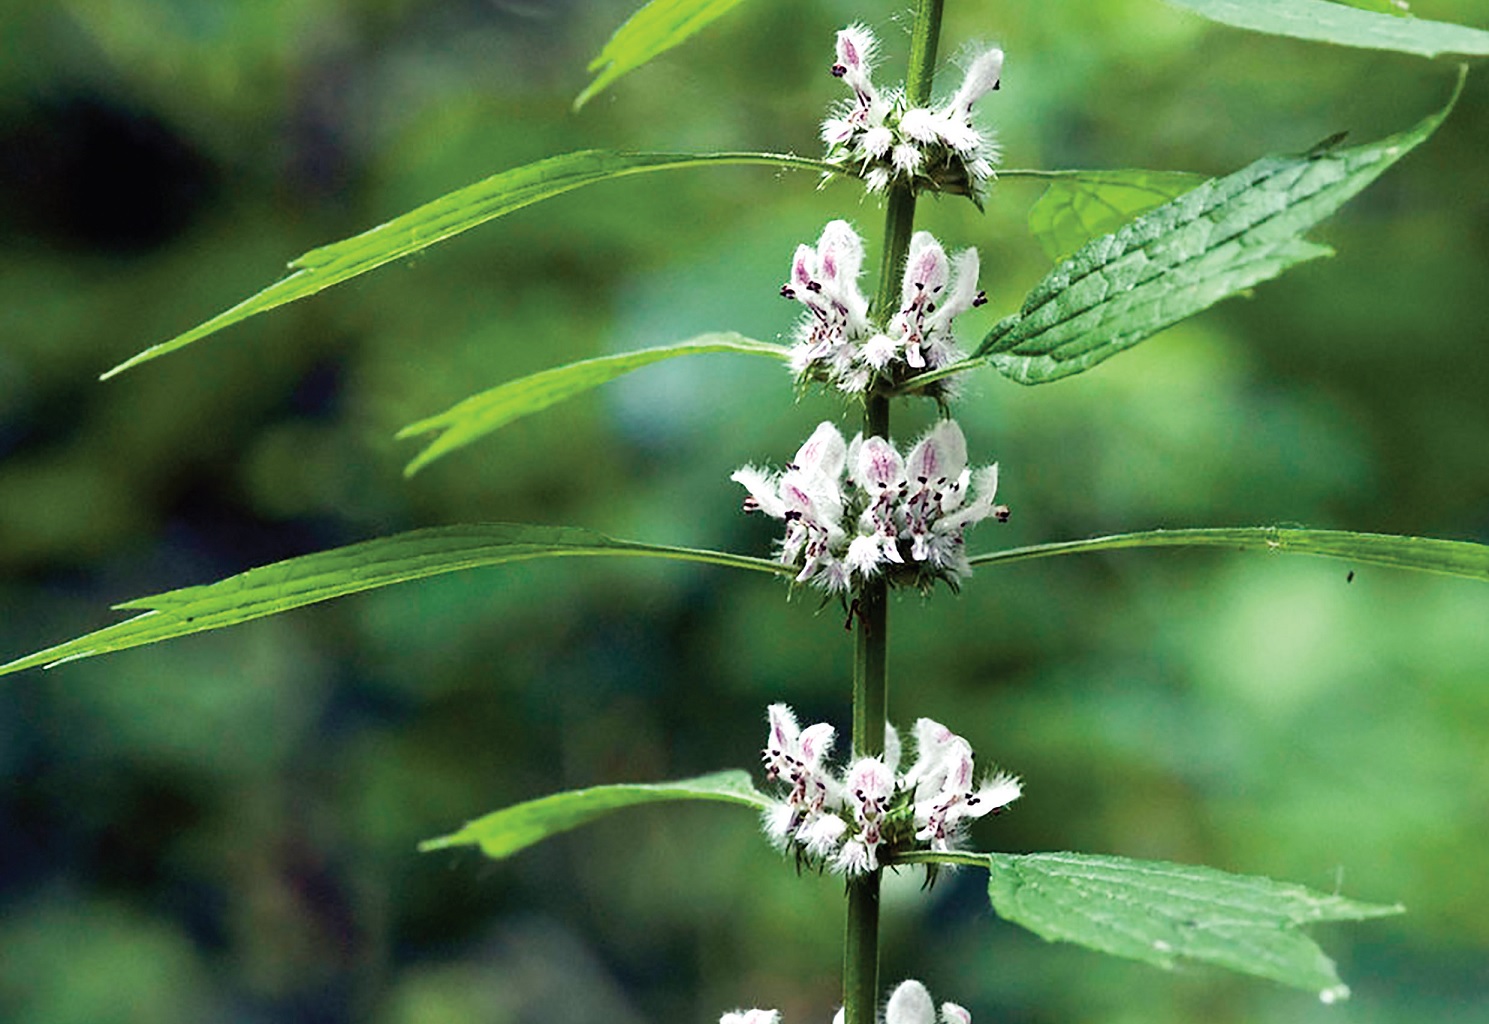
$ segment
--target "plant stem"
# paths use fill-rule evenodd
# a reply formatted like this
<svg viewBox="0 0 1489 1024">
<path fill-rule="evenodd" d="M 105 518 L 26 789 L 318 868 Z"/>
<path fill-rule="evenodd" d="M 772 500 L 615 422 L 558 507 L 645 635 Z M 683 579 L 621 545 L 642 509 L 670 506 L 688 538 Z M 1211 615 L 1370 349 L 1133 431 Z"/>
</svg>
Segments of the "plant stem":
<svg viewBox="0 0 1489 1024">
<path fill-rule="evenodd" d="M 887 706 L 887 586 L 882 577 L 864 586 L 859 593 L 856 620 L 857 629 L 853 695 L 853 756 L 870 756 L 883 752 Z M 875 1024 L 879 991 L 878 956 L 881 872 L 876 872 L 848 881 L 843 983 L 845 1024 Z M 908 184 L 895 183 L 888 194 L 880 281 L 873 312 L 882 320 L 898 305 L 900 280 L 914 225 L 915 193 Z M 906 84 L 910 104 L 923 106 L 929 100 L 939 37 L 943 0 L 917 0 Z M 863 435 L 889 438 L 889 396 L 872 392 L 866 399 Z"/>
</svg>

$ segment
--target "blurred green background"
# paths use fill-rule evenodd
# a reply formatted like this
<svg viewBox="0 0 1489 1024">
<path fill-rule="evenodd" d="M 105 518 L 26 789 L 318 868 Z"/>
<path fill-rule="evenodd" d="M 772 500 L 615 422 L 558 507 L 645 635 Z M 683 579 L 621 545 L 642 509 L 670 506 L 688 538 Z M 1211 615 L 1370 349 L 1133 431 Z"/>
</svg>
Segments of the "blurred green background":
<svg viewBox="0 0 1489 1024">
<path fill-rule="evenodd" d="M 61 0 L 0 8 L 0 659 L 112 622 L 111 603 L 417 525 L 496 520 L 584 525 L 629 538 L 767 553 L 774 530 L 742 515 L 730 471 L 748 461 L 781 463 L 837 401 L 793 394 L 778 365 L 723 355 L 659 366 L 515 426 L 404 481 L 397 428 L 486 386 L 566 360 L 729 328 L 773 340 L 797 311 L 774 296 L 795 245 L 845 215 L 877 246 L 882 214 L 852 188 L 756 167 L 677 173 L 602 185 L 530 209 L 101 385 L 97 373 L 263 287 L 291 257 L 496 171 L 575 148 L 816 150 L 816 122 L 842 89 L 827 73 L 834 29 L 861 18 L 882 35 L 889 69 L 904 60 L 906 18 L 897 4 L 753 2 L 571 115 L 586 61 L 629 12 L 632 0 Z M 769 701 L 844 727 L 851 642 L 839 616 L 771 581 L 707 568 L 600 560 L 484 570 L 347 599 L 228 631 L 8 679 L 0 686 L 0 1019 L 25 1024 L 133 1022 L 709 1022 L 736 1005 L 780 1006 L 789 1024 L 828 1020 L 836 1001 L 841 883 L 792 873 L 736 808 L 639 809 L 495 866 L 473 853 L 416 855 L 415 843 L 510 802 L 592 783 L 666 778 L 755 763 Z M 1342 563 L 1221 553 L 1133 552 L 984 569 L 956 598 L 901 596 L 893 608 L 892 718 L 938 717 L 1028 784 L 1019 806 L 974 832 L 982 849 L 1081 849 L 1209 864 L 1409 906 L 1407 916 L 1324 932 L 1356 999 L 1327 1009 L 1306 995 L 1201 969 L 1170 974 L 1043 942 L 990 916 L 975 873 L 946 877 L 927 895 L 909 874 L 889 886 L 883 981 L 915 976 L 988 1022 L 1489 1021 L 1489 587 Z M 1316 233 L 1339 249 L 1073 380 L 1027 390 L 984 372 L 959 407 L 976 462 L 999 458 L 1013 522 L 975 533 L 972 550 L 1160 526 L 1298 524 L 1489 541 L 1489 76 L 1478 72 L 1443 130 Z M 1343 128 L 1360 142 L 1406 127 L 1446 99 L 1451 65 L 1270 39 L 1213 26 L 1152 0 L 948 3 L 945 89 L 970 41 L 998 41 L 1009 53 L 1003 89 L 982 104 L 1014 167 L 1151 167 L 1224 174 L 1267 152 L 1296 152 Z M 921 221 L 952 247 L 979 246 L 990 303 L 962 320 L 969 341 L 1014 307 L 1048 266 L 1022 224 L 1038 185 L 1008 180 L 980 215 L 964 201 L 925 201 Z M 1483 0 L 1417 0 L 1418 14 L 1489 27 Z M 923 407 L 899 416 L 901 438 L 927 422 Z"/>
</svg>

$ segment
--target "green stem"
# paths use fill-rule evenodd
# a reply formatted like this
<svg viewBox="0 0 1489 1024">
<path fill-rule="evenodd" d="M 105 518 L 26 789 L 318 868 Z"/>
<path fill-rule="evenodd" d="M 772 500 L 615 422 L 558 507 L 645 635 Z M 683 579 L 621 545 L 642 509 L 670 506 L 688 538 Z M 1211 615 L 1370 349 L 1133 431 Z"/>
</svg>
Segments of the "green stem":
<svg viewBox="0 0 1489 1024">
<path fill-rule="evenodd" d="M 882 577 L 863 587 L 858 595 L 856 650 L 853 693 L 853 756 L 871 756 L 883 752 L 887 706 L 887 586 Z M 843 983 L 845 1024 L 875 1024 L 878 998 L 880 871 L 848 881 Z M 885 235 L 874 314 L 883 321 L 898 307 L 900 283 L 914 225 L 915 193 L 907 184 L 892 185 L 887 200 Z M 917 0 L 906 84 L 908 99 L 915 106 L 929 101 L 940 29 L 943 0 Z M 863 435 L 889 438 L 889 395 L 871 393 L 866 400 Z"/>
</svg>

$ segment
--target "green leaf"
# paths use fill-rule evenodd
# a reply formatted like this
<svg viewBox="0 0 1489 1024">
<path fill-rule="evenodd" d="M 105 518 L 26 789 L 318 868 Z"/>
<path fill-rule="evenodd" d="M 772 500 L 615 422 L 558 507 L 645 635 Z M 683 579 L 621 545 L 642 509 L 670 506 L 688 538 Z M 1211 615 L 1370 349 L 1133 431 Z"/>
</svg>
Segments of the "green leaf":
<svg viewBox="0 0 1489 1024">
<path fill-rule="evenodd" d="M 597 76 L 573 102 L 576 111 L 619 77 L 641 66 L 660 54 L 677 46 L 737 5 L 742 0 L 651 0 L 628 19 L 612 36 L 586 69 L 592 73 L 598 72 Z"/>
<path fill-rule="evenodd" d="M 1028 213 L 1028 228 L 1052 260 L 1059 261 L 1068 257 L 1093 238 L 1112 232 L 1135 217 L 1194 188 L 1205 180 L 1204 176 L 1189 173 L 1130 169 L 1109 171 L 1077 172 L 1056 178 Z"/>
<path fill-rule="evenodd" d="M 731 332 L 704 334 L 682 343 L 576 362 L 511 381 L 467 398 L 444 412 L 406 426 L 396 435 L 401 439 L 436 431 L 442 432 L 404 468 L 408 476 L 439 457 L 464 446 L 525 415 L 536 412 L 647 365 L 679 356 L 724 352 L 762 355 L 784 360 L 790 356 L 788 347 L 752 340 Z"/>
<path fill-rule="evenodd" d="M 1332 1 L 1363 10 L 1389 14 L 1396 17 L 1412 17 L 1406 0 L 1334 0 Z"/>
<path fill-rule="evenodd" d="M 1261 527 L 1233 528 L 1157 530 L 1029 546 L 974 556 L 969 561 L 976 566 L 1060 555 L 1143 547 L 1211 547 L 1306 554 L 1348 561 L 1357 564 L 1417 570 L 1489 582 L 1489 545 L 1461 541 L 1337 531 Z"/>
<path fill-rule="evenodd" d="M 1444 54 L 1489 56 L 1489 32 L 1455 24 L 1360 10 L 1324 0 L 1167 0 L 1172 4 L 1226 25 L 1271 34 L 1357 47 L 1405 52 L 1431 58 Z"/>
<path fill-rule="evenodd" d="M 1099 238 L 1053 269 L 1027 297 L 1020 312 L 997 323 L 973 355 L 987 358 L 1004 375 L 1022 384 L 1044 383 L 1079 373 L 1227 297 L 1273 277 L 1294 264 L 1328 254 L 1331 250 L 1299 238 L 1433 133 L 1452 108 L 1463 85 L 1462 73 L 1448 105 L 1412 129 L 1375 143 L 1347 149 L 1318 148 L 1303 157 L 1268 157 L 1224 178 L 1213 180 L 1142 216 L 1114 234 Z"/>
<path fill-rule="evenodd" d="M 1232 875 L 1211 868 L 1074 853 L 1049 853 L 1026 855 L 989 855 L 989 897 L 998 915 L 1051 941 L 1064 941 L 1169 969 L 1186 960 L 1206 963 L 1317 992 L 1323 1001 L 1331 1003 L 1348 996 L 1333 963 L 1300 927 L 1319 921 L 1362 920 L 1403 912 L 1403 908 L 1362 903 L 1255 876 Z"/>
<path fill-rule="evenodd" d="M 189 587 L 115 605 L 120 610 L 146 609 L 144 614 L 0 666 L 0 675 L 108 653 L 229 626 L 349 594 L 456 571 L 536 558 L 630 555 L 707 563 L 791 576 L 796 570 L 777 562 L 719 552 L 619 541 L 585 529 L 507 524 L 478 524 L 422 529 L 295 558 L 252 569 L 211 584 Z"/>
<path fill-rule="evenodd" d="M 727 802 L 764 810 L 771 801 L 755 789 L 747 772 L 730 770 L 679 781 L 657 784 L 628 784 L 606 785 L 558 794 L 506 808 L 470 822 L 457 832 L 420 843 L 419 850 L 424 852 L 464 845 L 479 845 L 488 858 L 503 859 L 553 835 L 568 831 L 615 811 L 641 804 L 667 801 L 700 800 Z"/>
<path fill-rule="evenodd" d="M 421 250 L 491 220 L 546 199 L 590 184 L 644 173 L 709 165 L 765 165 L 806 169 L 833 175 L 839 170 L 820 161 L 780 154 L 758 153 L 725 153 L 703 154 L 647 153 L 629 154 L 587 150 L 554 157 L 503 172 L 450 193 L 358 235 L 302 254 L 288 265 L 295 272 L 181 335 L 146 349 L 105 373 L 103 379 L 181 348 L 250 317 L 303 298 Z"/>
</svg>

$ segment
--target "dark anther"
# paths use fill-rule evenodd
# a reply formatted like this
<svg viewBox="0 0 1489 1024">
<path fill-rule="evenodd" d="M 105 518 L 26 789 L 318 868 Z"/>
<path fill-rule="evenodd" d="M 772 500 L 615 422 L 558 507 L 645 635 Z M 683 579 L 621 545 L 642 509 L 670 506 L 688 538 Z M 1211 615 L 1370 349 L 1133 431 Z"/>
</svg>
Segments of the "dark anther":
<svg viewBox="0 0 1489 1024">
<path fill-rule="evenodd" d="M 1000 505 L 995 507 L 993 513 L 996 520 L 1000 522 L 1008 522 L 1012 511 L 1008 506 Z"/>
<path fill-rule="evenodd" d="M 796 292 L 788 285 L 783 285 L 780 290 L 780 295 L 785 298 L 790 299 L 796 299 Z"/>
<path fill-rule="evenodd" d="M 813 280 L 806 285 L 807 289 L 813 292 L 819 292 L 823 289 L 821 283 Z"/>
<path fill-rule="evenodd" d="M 847 67 L 841 64 L 834 64 L 831 69 L 831 73 L 834 77 L 841 78 L 845 76 L 847 72 Z M 993 88 L 997 88 L 996 84 Z"/>
<path fill-rule="evenodd" d="M 992 91 L 999 91 L 1001 87 L 1001 79 L 996 81 L 992 87 Z"/>
<path fill-rule="evenodd" d="M 802 512 L 795 510 L 787 510 L 782 519 L 787 522 L 792 522 L 800 520 L 802 517 Z"/>
<path fill-rule="evenodd" d="M 979 291 L 975 298 L 973 299 L 972 304 L 973 307 L 979 307 L 983 305 L 988 301 L 985 291 Z"/>
</svg>

